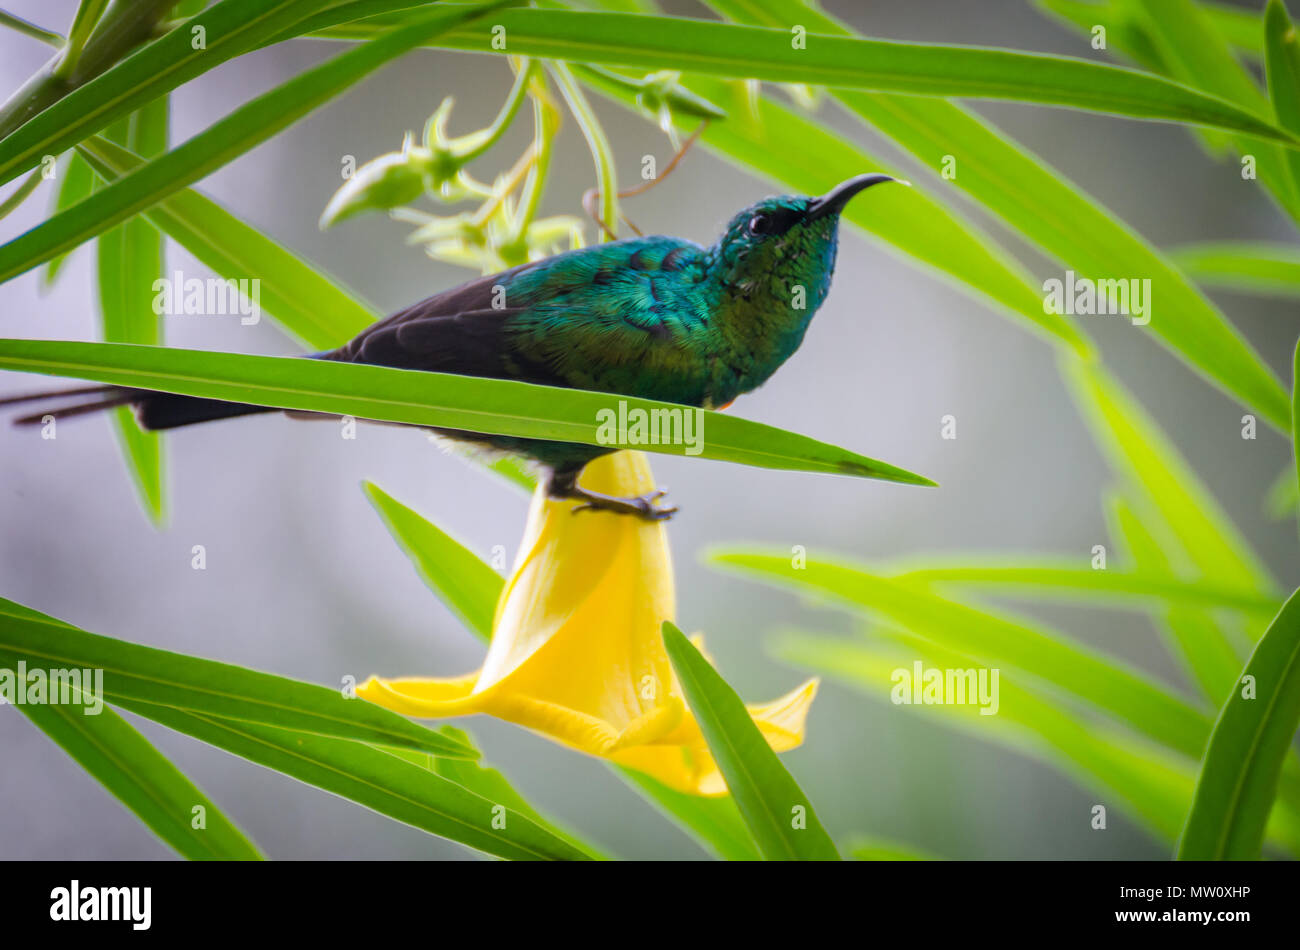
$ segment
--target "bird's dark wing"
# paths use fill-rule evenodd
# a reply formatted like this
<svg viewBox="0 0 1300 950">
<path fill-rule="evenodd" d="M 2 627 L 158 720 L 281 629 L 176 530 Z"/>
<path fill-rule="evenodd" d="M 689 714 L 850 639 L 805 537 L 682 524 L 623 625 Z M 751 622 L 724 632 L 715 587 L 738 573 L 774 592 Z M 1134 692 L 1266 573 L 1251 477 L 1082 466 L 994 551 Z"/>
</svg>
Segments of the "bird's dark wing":
<svg viewBox="0 0 1300 950">
<path fill-rule="evenodd" d="M 500 289 L 508 285 L 512 276 L 529 264 L 500 273 L 485 276 L 433 296 L 397 312 L 367 328 L 339 349 L 318 356 L 323 359 L 473 376 L 518 379 L 554 385 L 563 383 L 539 368 L 523 365 L 511 353 L 505 333 L 506 323 L 520 308 L 506 305 Z"/>
<path fill-rule="evenodd" d="M 343 347 L 318 358 L 473 376 L 511 379 L 547 385 L 642 394 L 658 378 L 668 385 L 682 372 L 682 348 L 687 327 L 702 325 L 705 309 L 685 272 L 698 268 L 702 249 L 676 239 L 650 236 L 576 250 L 477 279 L 421 301 L 372 325 Z"/>
</svg>

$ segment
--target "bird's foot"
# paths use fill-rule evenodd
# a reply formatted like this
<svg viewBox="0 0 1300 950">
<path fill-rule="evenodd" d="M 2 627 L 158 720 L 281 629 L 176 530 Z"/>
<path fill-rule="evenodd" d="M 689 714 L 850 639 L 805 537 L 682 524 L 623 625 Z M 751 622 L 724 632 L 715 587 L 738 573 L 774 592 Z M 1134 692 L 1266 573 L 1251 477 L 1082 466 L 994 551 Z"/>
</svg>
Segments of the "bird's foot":
<svg viewBox="0 0 1300 950">
<path fill-rule="evenodd" d="M 656 490 L 640 496 L 622 497 L 607 495 L 591 491 L 574 486 L 568 497 L 580 499 L 582 503 L 571 509 L 574 514 L 589 510 L 601 510 L 624 514 L 632 515 L 651 522 L 668 521 L 678 509 L 674 506 L 659 507 L 656 503 L 667 494 L 667 489 Z"/>
</svg>

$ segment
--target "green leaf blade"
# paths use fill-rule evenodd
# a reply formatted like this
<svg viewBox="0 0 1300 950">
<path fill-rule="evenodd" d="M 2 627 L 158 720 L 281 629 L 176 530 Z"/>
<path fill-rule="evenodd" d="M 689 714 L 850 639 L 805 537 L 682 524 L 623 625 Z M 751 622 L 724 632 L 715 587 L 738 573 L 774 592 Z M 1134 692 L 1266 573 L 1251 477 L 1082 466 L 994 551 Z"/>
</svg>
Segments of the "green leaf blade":
<svg viewBox="0 0 1300 950">
<path fill-rule="evenodd" d="M 291 679 L 92 634 L 15 603 L 0 598 L 0 659 L 24 660 L 31 666 L 104 670 L 103 696 L 116 705 L 145 702 L 221 717 L 321 735 L 414 748 L 449 757 L 474 757 L 475 751 L 364 700 L 346 698 L 341 691 Z"/>
<path fill-rule="evenodd" d="M 55 341 L 0 340 L 0 368 L 91 379 L 101 382 L 262 405 L 466 431 L 604 445 L 601 418 L 622 402 L 631 411 L 701 412 L 699 457 L 777 469 L 821 472 L 921 485 L 934 484 L 909 471 L 791 432 L 722 413 L 629 397 L 501 380 L 318 360 L 214 353 L 182 349 Z M 696 446 L 684 444 L 656 443 L 626 446 L 664 454 L 693 455 Z"/>
<path fill-rule="evenodd" d="M 221 810 L 142 735 L 107 705 L 94 715 L 85 715 L 78 707 L 53 704 L 24 704 L 16 707 L 170 847 L 186 859 L 258 860 L 263 856 Z M 204 827 L 194 827 L 200 814 Z"/>
<path fill-rule="evenodd" d="M 422 579 L 465 624 L 467 628 L 485 642 L 490 641 L 496 604 L 504 583 L 503 578 L 468 548 L 369 481 L 363 483 L 363 490 L 398 544 L 411 560 Z"/>
<path fill-rule="evenodd" d="M 975 608 L 878 577 L 870 569 L 847 562 L 809 559 L 802 568 L 793 567 L 789 555 L 737 549 L 711 551 L 710 562 L 724 569 L 790 589 L 861 612 L 883 616 L 918 635 L 987 663 L 1017 668 L 1054 689 L 1071 694 L 1186 756 L 1200 758 L 1209 729 L 1209 719 L 1199 710 L 1133 668 L 1052 631 Z"/>
<path fill-rule="evenodd" d="M 426 768 L 360 742 L 290 731 L 257 723 L 224 719 L 131 699 L 128 708 L 163 725 L 308 784 L 313 785 L 406 824 L 497 857 L 518 860 L 588 860 L 589 856 L 523 815 L 480 796 Z"/>
<path fill-rule="evenodd" d="M 1220 99 L 1148 73 L 1076 59 L 985 48 L 897 42 L 809 34 L 806 50 L 793 46 L 790 29 L 769 29 L 674 17 L 653 17 L 631 14 L 519 9 L 501 12 L 497 20 L 510 38 L 510 54 L 656 70 L 665 69 L 789 83 L 803 83 L 943 97 L 998 98 L 1110 112 L 1140 118 L 1188 122 L 1244 131 L 1295 144 L 1293 137 L 1256 115 Z M 437 39 L 433 45 L 475 52 L 495 53 L 490 32 L 461 27 Z M 363 38 L 385 23 L 401 20 L 400 14 L 323 31 L 334 38 Z"/>
<path fill-rule="evenodd" d="M 1181 860 L 1251 860 L 1259 857 L 1265 829 L 1277 793 L 1283 765 L 1300 722 L 1300 591 L 1290 598 L 1258 644 L 1242 676 L 1242 684 L 1250 677 L 1258 695 L 1243 686 L 1234 690 L 1224 706 L 1212 733 L 1177 856 Z"/>
<path fill-rule="evenodd" d="M 839 860 L 839 855 L 806 796 L 754 724 L 742 701 L 702 655 L 674 625 L 664 622 L 664 643 L 689 705 L 735 801 L 764 857 L 770 860 Z"/>
</svg>

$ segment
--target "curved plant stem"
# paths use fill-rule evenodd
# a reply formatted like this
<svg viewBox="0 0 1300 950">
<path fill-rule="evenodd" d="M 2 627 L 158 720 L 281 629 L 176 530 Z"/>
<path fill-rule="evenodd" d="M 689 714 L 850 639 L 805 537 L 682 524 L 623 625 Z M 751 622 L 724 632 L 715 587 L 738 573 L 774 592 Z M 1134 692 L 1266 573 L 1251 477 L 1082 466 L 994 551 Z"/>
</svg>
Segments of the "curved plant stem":
<svg viewBox="0 0 1300 950">
<path fill-rule="evenodd" d="M 61 35 L 44 29 L 22 18 L 0 9 L 0 24 L 60 50 L 64 44 L 64 39 Z"/>
<path fill-rule="evenodd" d="M 604 233 L 601 238 L 615 238 L 618 216 L 618 203 L 617 186 L 612 149 L 609 140 L 567 64 L 560 62 L 553 62 L 548 67 L 555 78 L 563 96 L 586 139 L 595 161 L 600 202 L 598 221 Z"/>
<path fill-rule="evenodd" d="M 42 178 L 42 168 L 36 168 L 9 197 L 0 202 L 0 220 L 5 217 L 19 206 L 34 192 L 41 182 Z"/>
<path fill-rule="evenodd" d="M 533 61 L 525 58 L 520 64 L 514 84 L 505 103 L 491 125 L 481 133 L 484 138 L 461 156 L 462 160 L 467 161 L 482 155 L 496 143 L 513 123 L 527 95 L 530 83 L 536 71 L 536 66 Z"/>
<path fill-rule="evenodd" d="M 75 73 L 79 61 L 92 32 L 103 14 L 109 0 L 81 0 L 72 23 L 62 57 L 54 72 L 54 76 L 61 80 L 65 80 Z"/>
</svg>

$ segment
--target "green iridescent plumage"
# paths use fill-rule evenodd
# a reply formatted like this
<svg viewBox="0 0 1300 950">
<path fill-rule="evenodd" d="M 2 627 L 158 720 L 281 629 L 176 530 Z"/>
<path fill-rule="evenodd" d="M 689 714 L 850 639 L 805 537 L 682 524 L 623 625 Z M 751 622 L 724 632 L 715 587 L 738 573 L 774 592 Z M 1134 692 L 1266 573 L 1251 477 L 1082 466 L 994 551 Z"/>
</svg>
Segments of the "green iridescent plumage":
<svg viewBox="0 0 1300 950">
<path fill-rule="evenodd" d="M 665 236 L 618 241 L 569 252 L 476 280 L 426 299 L 373 325 L 343 347 L 315 358 L 506 379 L 613 393 L 707 408 L 721 407 L 764 383 L 800 346 L 812 318 L 827 296 L 835 263 L 840 212 L 849 199 L 872 184 L 895 180 L 883 175 L 861 175 L 820 197 L 780 197 L 763 200 L 736 215 L 716 242 L 708 247 Z M 588 493 L 575 483 L 585 463 L 614 448 L 458 432 L 443 434 L 531 457 L 546 467 L 552 495 L 580 499 L 590 506 L 659 519 L 675 510 L 655 507 L 656 498 L 614 499 Z M 68 413 L 124 403 L 134 404 L 143 427 L 161 429 L 267 410 L 257 407 L 162 393 L 113 390 L 101 402 L 67 408 Z"/>
</svg>

